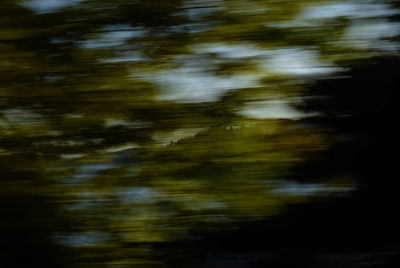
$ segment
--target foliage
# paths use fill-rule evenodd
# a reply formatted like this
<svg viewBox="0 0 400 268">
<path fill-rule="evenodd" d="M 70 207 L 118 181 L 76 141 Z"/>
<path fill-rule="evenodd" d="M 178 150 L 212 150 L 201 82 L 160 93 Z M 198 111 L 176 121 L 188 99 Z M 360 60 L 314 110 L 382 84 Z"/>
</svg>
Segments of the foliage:
<svg viewBox="0 0 400 268">
<path fill-rule="evenodd" d="M 279 213 L 289 204 L 308 201 L 320 193 L 353 191 L 352 182 L 342 178 L 318 178 L 321 188 L 294 194 L 292 187 L 308 188 L 302 181 L 287 182 L 286 178 L 293 178 L 293 168 L 303 163 L 308 154 L 328 150 L 338 138 L 333 130 L 316 125 L 310 126 L 302 123 L 301 118 L 324 116 L 317 112 L 304 113 L 294 107 L 305 101 L 304 94 L 308 82 L 329 77 L 345 70 L 339 63 L 346 59 L 363 59 L 375 54 L 391 54 L 395 49 L 396 23 L 387 20 L 398 13 L 387 3 L 342 2 L 253 0 L 139 1 L 101 0 L 74 1 L 58 6 L 41 6 L 37 0 L 26 1 L 8 0 L 0 3 L 0 122 L 1 194 L 11 204 L 21 204 L 21 209 L 12 212 L 5 204 L 8 224 L 2 229 L 23 230 L 28 233 L 41 232 L 40 238 L 19 238 L 49 249 L 53 244 L 74 250 L 79 263 L 100 267 L 118 264 L 150 266 L 163 264 L 162 258 L 141 243 L 160 243 L 195 239 L 192 235 L 200 230 L 218 230 L 234 226 L 240 222 L 259 220 Z M 75 262 L 61 254 L 57 263 Z M 29 252 L 31 247 L 16 246 L 14 251 Z M 326 14 L 324 8 L 333 8 L 332 14 Z"/>
</svg>

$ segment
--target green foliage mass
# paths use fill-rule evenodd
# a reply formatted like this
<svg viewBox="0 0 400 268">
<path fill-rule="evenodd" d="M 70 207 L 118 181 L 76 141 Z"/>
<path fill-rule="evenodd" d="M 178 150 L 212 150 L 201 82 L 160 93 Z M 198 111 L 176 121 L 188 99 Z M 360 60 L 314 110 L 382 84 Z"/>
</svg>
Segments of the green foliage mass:
<svg viewBox="0 0 400 268">
<path fill-rule="evenodd" d="M 8 211 L 9 224 L 6 229 L 22 218 L 13 230 L 31 228 L 30 232 L 42 232 L 47 241 L 38 243 L 63 245 L 75 251 L 80 263 L 97 263 L 95 267 L 118 264 L 149 266 L 163 263 L 142 247 L 128 248 L 127 243 L 155 243 L 190 239 L 193 231 L 226 228 L 238 222 L 261 219 L 279 213 L 287 204 L 310 201 L 310 196 L 277 193 L 277 187 L 309 153 L 328 149 L 332 141 L 332 130 L 302 125 L 297 119 L 308 115 L 296 110 L 292 105 L 302 101 L 301 96 L 308 81 L 333 74 L 337 63 L 345 59 L 367 57 L 373 53 L 386 53 L 384 49 L 369 46 L 349 48 L 348 43 L 355 40 L 345 34 L 350 26 L 359 23 L 373 23 L 375 18 L 344 16 L 310 19 L 300 17 L 308 7 L 327 5 L 325 1 L 226 0 L 205 1 L 157 0 L 140 1 L 90 0 L 60 8 L 39 12 L 26 5 L 37 1 L 6 0 L 0 2 L 0 156 L 1 170 L 0 193 L 7 202 L 23 204 L 14 212 Z"/>
</svg>

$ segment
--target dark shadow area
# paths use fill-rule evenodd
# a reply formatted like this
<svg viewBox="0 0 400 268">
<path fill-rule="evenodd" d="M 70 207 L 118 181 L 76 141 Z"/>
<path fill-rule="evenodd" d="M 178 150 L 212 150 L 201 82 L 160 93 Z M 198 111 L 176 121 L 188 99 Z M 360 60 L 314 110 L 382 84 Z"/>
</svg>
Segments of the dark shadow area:
<svg viewBox="0 0 400 268">
<path fill-rule="evenodd" d="M 396 127 L 397 118 L 395 94 L 399 80 L 397 72 L 400 66 L 399 58 L 375 58 L 350 64 L 353 69 L 337 78 L 316 81 L 310 86 L 306 96 L 311 97 L 302 108 L 307 111 L 317 111 L 323 113 L 322 117 L 304 120 L 303 124 L 314 124 L 334 129 L 338 138 L 335 145 L 329 150 L 312 155 L 301 165 L 294 169 L 293 177 L 305 181 L 320 181 L 326 178 L 345 175 L 352 178 L 358 190 L 346 197 L 330 198 L 321 197 L 310 203 L 292 205 L 282 214 L 264 221 L 237 224 L 234 229 L 216 233 L 200 233 L 201 240 L 179 244 L 158 245 L 162 251 L 169 252 L 170 262 L 176 258 L 174 265 L 181 263 L 183 259 L 197 267 L 395 267 L 399 262 L 400 239 L 399 232 L 400 221 L 397 212 L 399 182 L 397 172 L 398 131 Z"/>
</svg>

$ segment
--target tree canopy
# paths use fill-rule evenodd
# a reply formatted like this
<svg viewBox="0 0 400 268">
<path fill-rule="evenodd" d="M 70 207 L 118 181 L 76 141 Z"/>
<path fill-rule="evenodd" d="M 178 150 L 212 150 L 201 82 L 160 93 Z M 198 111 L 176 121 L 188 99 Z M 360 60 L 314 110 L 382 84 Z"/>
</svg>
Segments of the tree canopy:
<svg viewBox="0 0 400 268">
<path fill-rule="evenodd" d="M 313 95 L 309 86 L 315 82 L 347 75 L 353 61 L 366 60 L 376 56 L 391 56 L 397 53 L 399 28 L 396 19 L 399 13 L 395 1 L 205 0 L 135 0 L 41 0 L 4 0 L 0 5 L 0 192 L 5 213 L 3 231 L 8 234 L 6 241 L 16 241 L 9 250 L 10 259 L 28 255 L 41 263 L 40 250 L 53 258 L 55 267 L 62 263 L 76 267 L 109 267 L 113 265 L 149 267 L 167 265 L 166 257 L 154 251 L 149 245 L 201 239 L 201 234 L 209 231 L 232 230 L 242 223 L 260 220 L 279 214 L 292 204 L 311 202 L 324 196 L 340 198 L 357 191 L 355 180 L 348 174 L 297 174 L 295 169 L 313 155 L 327 151 L 345 138 L 337 129 L 313 122 L 332 114 L 325 110 L 301 107 L 310 100 L 324 100 L 324 96 Z M 342 111 L 337 117 L 353 116 L 352 112 Z"/>
</svg>

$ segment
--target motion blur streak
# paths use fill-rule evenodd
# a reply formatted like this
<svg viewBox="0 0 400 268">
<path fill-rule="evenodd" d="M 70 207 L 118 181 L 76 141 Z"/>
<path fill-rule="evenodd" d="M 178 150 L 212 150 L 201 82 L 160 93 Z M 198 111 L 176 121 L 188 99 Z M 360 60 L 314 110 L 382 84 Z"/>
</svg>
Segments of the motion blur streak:
<svg viewBox="0 0 400 268">
<path fill-rule="evenodd" d="M 398 1 L 244 0 L 3 0 L 0 4 L 0 201 L 1 267 L 216 267 L 392 267 L 397 260 L 400 247 L 398 231 L 399 222 L 394 216 L 394 205 L 398 202 L 395 154 L 398 136 L 393 127 L 395 120 L 395 91 L 399 66 L 400 5 Z"/>
</svg>

